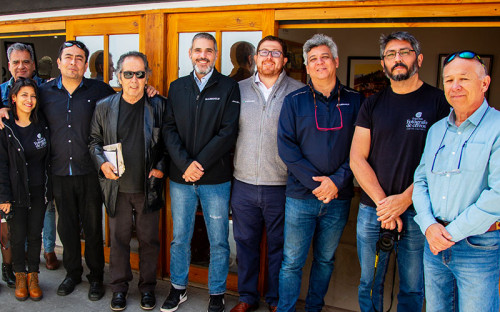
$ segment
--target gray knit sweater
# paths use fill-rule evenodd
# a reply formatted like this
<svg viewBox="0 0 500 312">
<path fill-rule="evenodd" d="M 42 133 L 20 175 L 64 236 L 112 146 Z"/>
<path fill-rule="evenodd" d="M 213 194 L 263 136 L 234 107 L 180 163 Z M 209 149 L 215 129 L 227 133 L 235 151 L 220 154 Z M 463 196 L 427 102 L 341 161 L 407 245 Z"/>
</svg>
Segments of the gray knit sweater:
<svg viewBox="0 0 500 312">
<path fill-rule="evenodd" d="M 288 77 L 283 70 L 266 102 L 263 94 L 255 82 L 255 75 L 239 82 L 241 97 L 241 104 L 239 122 L 239 129 L 234 160 L 234 177 L 243 182 L 255 185 L 286 185 L 287 177 L 287 168 L 279 156 L 277 146 L 277 135 L 278 121 L 284 97 L 290 93 L 304 86 L 304 84 Z"/>
</svg>

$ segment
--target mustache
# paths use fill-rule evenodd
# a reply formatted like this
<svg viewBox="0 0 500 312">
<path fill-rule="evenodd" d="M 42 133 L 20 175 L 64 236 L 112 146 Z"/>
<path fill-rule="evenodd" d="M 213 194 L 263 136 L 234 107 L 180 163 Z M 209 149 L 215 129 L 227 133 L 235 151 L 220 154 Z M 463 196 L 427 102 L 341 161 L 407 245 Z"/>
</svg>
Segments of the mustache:
<svg viewBox="0 0 500 312">
<path fill-rule="evenodd" d="M 205 62 L 210 63 L 210 60 L 206 58 L 200 58 L 196 59 L 197 62 L 202 61 L 207 61 Z"/>
<path fill-rule="evenodd" d="M 396 67 L 401 66 L 408 70 L 408 66 L 403 63 L 399 62 L 400 63 L 396 63 L 391 69 L 391 73 Z"/>
</svg>

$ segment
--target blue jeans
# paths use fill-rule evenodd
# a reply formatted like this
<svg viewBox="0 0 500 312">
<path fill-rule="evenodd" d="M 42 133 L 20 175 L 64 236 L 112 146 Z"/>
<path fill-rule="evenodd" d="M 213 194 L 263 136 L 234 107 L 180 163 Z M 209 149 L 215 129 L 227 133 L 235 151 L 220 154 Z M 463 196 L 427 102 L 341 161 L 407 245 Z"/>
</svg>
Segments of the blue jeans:
<svg viewBox="0 0 500 312">
<path fill-rule="evenodd" d="M 240 296 L 239 300 L 252 305 L 259 304 L 260 296 L 258 289 L 258 281 L 260 266 L 260 251 L 263 228 L 265 227 L 267 238 L 268 271 L 266 301 L 270 306 L 277 306 L 278 301 L 279 273 L 283 256 L 283 235 L 285 212 L 285 186 L 252 185 L 236 180 L 234 182 L 231 200 L 234 236 L 236 242 L 238 266 L 238 291 Z"/>
<path fill-rule="evenodd" d="M 474 312 L 479 311 L 499 311 L 499 291 L 500 259 L 500 231 L 495 231 L 469 237 L 456 243 L 450 248 L 435 255 L 431 253 L 428 243 L 425 244 L 424 261 L 426 308 L 427 312 L 446 311 Z"/>
<path fill-rule="evenodd" d="M 397 246 L 398 250 L 397 259 L 397 264 L 399 275 L 398 311 L 408 311 L 413 312 L 422 310 L 424 295 L 423 266 L 423 253 L 425 238 L 420 229 L 413 219 L 416 214 L 414 210 L 409 209 L 400 216 L 403 222 L 403 232 Z M 376 209 L 360 203 L 358 212 L 357 227 L 357 248 L 361 269 L 361 277 L 358 292 L 358 298 L 361 311 L 374 311 L 370 297 L 370 291 L 372 286 L 376 251 L 376 244 L 379 238 L 380 224 L 377 220 Z M 373 303 L 378 311 L 383 311 L 383 302 L 384 282 L 390 254 L 381 250 L 373 290 Z"/>
<path fill-rule="evenodd" d="M 295 305 L 300 293 L 302 270 L 306 260 L 311 243 L 313 243 L 313 261 L 310 274 L 308 294 L 306 300 L 306 311 L 321 311 L 324 304 L 324 297 L 327 291 L 334 265 L 334 254 L 349 216 L 350 200 L 333 200 L 327 205 L 316 199 L 308 199 L 304 200 L 287 197 L 285 207 L 284 247 L 282 264 L 279 277 L 279 295 L 278 312 L 295 312 Z"/>
<path fill-rule="evenodd" d="M 55 247 L 56 233 L 55 209 L 54 200 L 48 204 L 45 214 L 43 229 L 43 240 L 44 252 L 48 253 L 53 252 Z"/>
<path fill-rule="evenodd" d="M 228 242 L 229 224 L 229 205 L 231 182 L 212 185 L 191 185 L 181 184 L 170 181 L 171 206 L 173 223 L 173 238 L 170 251 L 171 255 L 170 266 L 171 281 L 174 286 L 187 287 L 189 269 L 191 257 L 191 240 L 193 235 L 197 205 L 200 200 L 210 245 L 210 258 L 208 280 L 209 293 L 212 295 L 225 293 L 226 287 L 226 280 L 228 272 L 230 251 Z"/>
</svg>

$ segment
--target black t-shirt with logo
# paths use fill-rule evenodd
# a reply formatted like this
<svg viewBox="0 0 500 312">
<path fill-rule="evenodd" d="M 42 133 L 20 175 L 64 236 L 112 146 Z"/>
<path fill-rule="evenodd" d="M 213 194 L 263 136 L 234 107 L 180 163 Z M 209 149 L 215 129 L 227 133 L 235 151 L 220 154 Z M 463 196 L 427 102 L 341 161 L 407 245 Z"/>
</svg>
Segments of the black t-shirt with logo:
<svg viewBox="0 0 500 312">
<path fill-rule="evenodd" d="M 41 131 L 37 131 L 37 127 L 32 123 L 26 127 L 21 127 L 16 124 L 14 130 L 23 148 L 24 154 L 27 163 L 29 183 L 27 184 L 30 186 L 39 186 L 44 184 L 45 180 L 45 159 L 47 152 L 47 139 Z"/>
<path fill-rule="evenodd" d="M 419 163 L 424 149 L 426 136 L 429 129 L 435 122 L 447 116 L 450 112 L 450 108 L 441 90 L 424 83 L 420 88 L 413 92 L 406 94 L 395 94 L 390 87 L 366 99 L 361 108 L 357 119 L 356 126 L 370 129 L 371 137 L 371 143 L 368 161 L 375 173 L 382 188 L 387 196 L 402 193 L 413 183 L 414 172 Z M 376 205 L 366 193 L 362 190 L 361 203 L 369 206 L 376 207 Z"/>
</svg>

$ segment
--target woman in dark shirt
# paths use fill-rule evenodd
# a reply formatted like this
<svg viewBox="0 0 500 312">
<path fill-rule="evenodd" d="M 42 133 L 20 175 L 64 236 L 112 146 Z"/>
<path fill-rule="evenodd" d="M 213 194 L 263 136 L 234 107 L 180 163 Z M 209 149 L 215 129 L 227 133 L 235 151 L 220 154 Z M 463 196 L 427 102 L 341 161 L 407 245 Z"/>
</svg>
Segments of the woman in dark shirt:
<svg viewBox="0 0 500 312">
<path fill-rule="evenodd" d="M 8 119 L 4 119 L 5 128 L 0 131 L 0 209 L 6 214 L 11 214 L 8 223 L 10 228 L 13 263 L 16 279 L 16 286 L 15 295 L 17 300 L 26 300 L 29 296 L 32 300 L 39 301 L 42 297 L 42 292 L 38 284 L 38 279 L 41 245 L 41 235 L 46 207 L 51 195 L 49 177 L 49 133 L 45 122 L 38 116 L 37 89 L 36 83 L 32 79 L 19 78 L 12 86 L 9 97 L 10 110 Z M 25 244 L 27 240 L 27 252 L 25 255 Z"/>
</svg>

